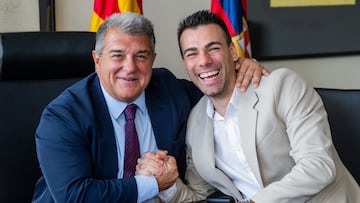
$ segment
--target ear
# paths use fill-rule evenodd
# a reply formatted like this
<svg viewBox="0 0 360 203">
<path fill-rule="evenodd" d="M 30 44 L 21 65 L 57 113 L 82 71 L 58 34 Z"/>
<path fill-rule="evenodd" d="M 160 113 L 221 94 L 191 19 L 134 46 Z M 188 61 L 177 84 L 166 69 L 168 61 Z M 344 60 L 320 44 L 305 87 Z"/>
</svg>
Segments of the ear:
<svg viewBox="0 0 360 203">
<path fill-rule="evenodd" d="M 97 70 L 100 58 L 100 57 L 94 49 L 92 52 L 92 55 L 95 66 L 96 70 Z"/>
<path fill-rule="evenodd" d="M 153 61 L 154 62 L 156 58 L 157 54 L 158 53 L 154 52 Z"/>
<path fill-rule="evenodd" d="M 233 61 L 237 61 L 239 58 L 239 56 L 236 48 L 233 42 L 230 44 L 230 53 L 233 59 Z"/>
</svg>

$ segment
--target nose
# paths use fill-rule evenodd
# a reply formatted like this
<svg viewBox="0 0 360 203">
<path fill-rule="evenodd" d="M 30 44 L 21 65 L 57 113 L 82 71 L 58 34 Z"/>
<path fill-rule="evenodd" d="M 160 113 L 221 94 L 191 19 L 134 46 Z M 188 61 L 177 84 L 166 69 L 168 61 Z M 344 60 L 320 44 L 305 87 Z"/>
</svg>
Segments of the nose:
<svg viewBox="0 0 360 203">
<path fill-rule="evenodd" d="M 135 61 L 134 57 L 130 56 L 127 56 L 126 59 L 123 64 L 123 69 L 127 71 L 127 72 L 131 72 L 135 71 L 137 66 L 136 63 L 136 59 Z"/>
<path fill-rule="evenodd" d="M 205 66 L 212 62 L 212 60 L 211 56 L 208 52 L 204 51 L 201 51 L 199 55 L 199 61 L 201 66 Z"/>
</svg>

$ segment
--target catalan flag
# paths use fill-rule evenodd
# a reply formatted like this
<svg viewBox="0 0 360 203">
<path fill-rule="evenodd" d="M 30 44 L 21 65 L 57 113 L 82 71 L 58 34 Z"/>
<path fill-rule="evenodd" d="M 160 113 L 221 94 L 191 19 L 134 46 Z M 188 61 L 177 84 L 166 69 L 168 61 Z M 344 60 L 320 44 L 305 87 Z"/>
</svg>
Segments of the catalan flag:
<svg viewBox="0 0 360 203">
<path fill-rule="evenodd" d="M 229 31 L 233 41 L 240 56 L 244 56 L 251 59 L 251 54 L 250 37 L 245 12 L 244 7 L 246 10 L 246 0 L 211 0 L 211 11 L 221 17 L 224 21 Z"/>
<path fill-rule="evenodd" d="M 98 28 L 103 22 L 106 18 L 110 16 L 114 13 L 128 12 L 132 12 L 140 14 L 143 14 L 142 7 L 142 0 L 94 0 L 94 6 L 90 27 L 90 31 L 95 32 L 96 32 Z"/>
</svg>

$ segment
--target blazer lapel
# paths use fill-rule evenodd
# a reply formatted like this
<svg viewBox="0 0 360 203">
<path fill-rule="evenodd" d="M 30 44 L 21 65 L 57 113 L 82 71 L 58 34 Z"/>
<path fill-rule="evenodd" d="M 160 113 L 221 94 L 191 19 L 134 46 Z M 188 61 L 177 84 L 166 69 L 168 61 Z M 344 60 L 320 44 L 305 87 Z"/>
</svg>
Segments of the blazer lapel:
<svg viewBox="0 0 360 203">
<path fill-rule="evenodd" d="M 258 103 L 258 99 L 254 91 L 253 91 L 249 90 L 241 94 L 239 109 L 238 113 L 239 123 L 241 135 L 241 140 L 243 151 L 248 162 L 257 180 L 261 187 L 263 187 L 263 185 L 259 167 L 256 148 L 256 129 L 257 119 L 258 113 L 254 106 Z"/>
<path fill-rule="evenodd" d="M 202 177 L 206 181 L 223 192 L 235 196 L 239 199 L 243 198 L 240 193 L 230 179 L 220 170 L 215 166 L 215 153 L 214 144 L 213 125 L 211 120 L 203 113 L 200 114 L 206 116 L 204 117 L 200 116 L 197 122 L 198 126 L 193 134 L 193 143 L 202 143 L 196 145 L 199 146 L 192 149 L 192 155 L 194 164 L 199 173 Z"/>
<path fill-rule="evenodd" d="M 97 164 L 94 164 L 96 173 L 99 175 L 100 174 L 104 177 L 113 178 L 117 178 L 118 167 L 117 150 L 114 129 L 106 103 L 104 96 L 101 90 L 100 83 L 98 77 L 94 76 L 93 81 L 90 82 L 91 90 L 90 96 L 93 103 L 94 111 L 94 117 L 98 129 L 97 136 L 97 145 L 93 144 L 93 148 L 92 153 L 97 153 L 95 157 L 98 157 L 94 160 Z M 95 147 L 97 148 L 95 151 Z"/>
<path fill-rule="evenodd" d="M 148 110 L 154 133 L 156 139 L 157 145 L 159 149 L 171 149 L 172 137 L 171 127 L 170 129 L 171 124 L 170 123 L 171 119 L 166 117 L 170 117 L 171 113 L 169 106 L 164 103 L 164 101 L 168 101 L 167 100 L 163 98 L 162 99 L 160 94 L 158 94 L 154 91 L 149 90 L 149 87 L 146 91 L 145 95 L 146 99 L 146 103 Z"/>
</svg>

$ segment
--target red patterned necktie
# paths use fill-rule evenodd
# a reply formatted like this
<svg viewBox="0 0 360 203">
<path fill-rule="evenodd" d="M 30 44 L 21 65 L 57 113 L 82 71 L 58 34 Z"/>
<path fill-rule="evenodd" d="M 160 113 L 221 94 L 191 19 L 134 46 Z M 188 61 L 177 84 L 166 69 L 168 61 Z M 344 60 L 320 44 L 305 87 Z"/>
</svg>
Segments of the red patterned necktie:
<svg viewBox="0 0 360 203">
<path fill-rule="evenodd" d="M 137 160 L 140 156 L 140 152 L 139 143 L 134 120 L 137 106 L 134 104 L 130 104 L 125 108 L 124 112 L 126 121 L 125 130 L 125 146 L 124 167 L 124 173 L 123 177 L 125 177 L 134 176 L 136 168 Z"/>
</svg>

